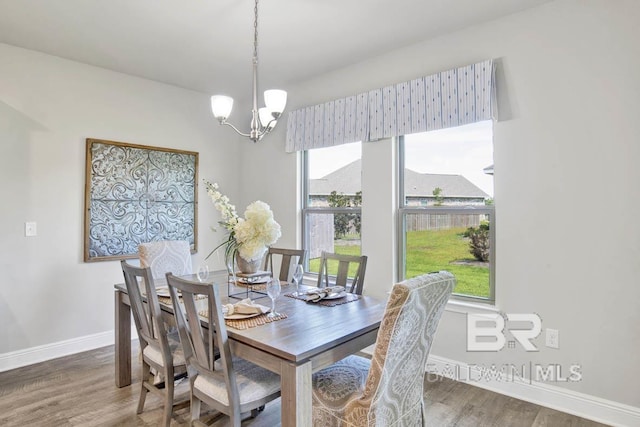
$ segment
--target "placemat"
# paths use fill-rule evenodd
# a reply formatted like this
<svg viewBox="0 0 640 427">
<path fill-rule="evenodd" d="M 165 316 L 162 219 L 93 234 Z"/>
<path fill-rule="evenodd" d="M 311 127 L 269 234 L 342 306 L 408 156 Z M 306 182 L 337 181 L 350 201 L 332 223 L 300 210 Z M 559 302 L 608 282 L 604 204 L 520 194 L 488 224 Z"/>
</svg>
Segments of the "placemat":
<svg viewBox="0 0 640 427">
<path fill-rule="evenodd" d="M 225 319 L 225 323 L 227 327 L 230 327 L 235 329 L 242 330 L 262 325 L 287 318 L 287 315 L 283 313 L 278 313 L 278 316 L 271 318 L 267 316 L 267 313 L 266 313 L 253 317 L 245 319 Z M 199 312 L 199 314 L 202 318 L 207 319 L 208 317 L 206 312 Z"/>
<path fill-rule="evenodd" d="M 264 283 L 254 283 L 256 284 L 241 282 L 243 281 L 236 281 L 234 284 L 233 280 L 230 280 L 230 283 L 238 287 L 248 288 L 251 290 L 265 291 L 266 289 L 266 284 Z"/>
<path fill-rule="evenodd" d="M 325 306 L 333 307 L 334 306 L 352 302 L 359 300 L 360 296 L 355 294 L 347 293 L 345 297 L 335 299 L 327 300 L 324 299 L 316 302 L 307 301 L 305 298 L 298 296 L 292 293 L 285 293 L 284 296 L 296 299 L 314 304 Z"/>
<path fill-rule="evenodd" d="M 170 297 L 158 296 L 158 301 L 162 304 L 164 304 L 170 306 L 172 305 L 171 299 Z M 196 298 L 196 300 L 202 299 L 206 299 L 207 297 L 203 295 L 197 295 Z"/>
<path fill-rule="evenodd" d="M 229 327 L 240 330 L 242 330 L 262 325 L 287 318 L 287 315 L 283 313 L 278 313 L 278 316 L 271 318 L 267 317 L 267 314 L 262 314 L 258 316 L 246 319 L 225 319 L 225 324 Z"/>
</svg>

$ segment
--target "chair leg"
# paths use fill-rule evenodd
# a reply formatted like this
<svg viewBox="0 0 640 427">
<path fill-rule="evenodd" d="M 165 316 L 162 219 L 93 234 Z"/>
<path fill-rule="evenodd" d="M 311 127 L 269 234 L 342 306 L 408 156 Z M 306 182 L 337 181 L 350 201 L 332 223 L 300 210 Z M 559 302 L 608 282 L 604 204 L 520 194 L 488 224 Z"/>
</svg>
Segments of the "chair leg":
<svg viewBox="0 0 640 427">
<path fill-rule="evenodd" d="M 201 402 L 199 398 L 197 398 L 192 392 L 191 397 L 191 425 L 194 425 L 194 422 L 198 421 L 200 417 Z"/>
<path fill-rule="evenodd" d="M 165 370 L 165 385 L 166 383 L 165 396 L 164 419 L 164 423 L 165 427 L 169 427 L 170 425 L 173 409 L 174 392 L 173 369 L 174 368 L 170 367 Z"/>
<path fill-rule="evenodd" d="M 138 404 L 137 411 L 138 414 L 142 413 L 146 397 L 148 390 L 145 383 L 149 380 L 150 372 L 150 367 L 143 359 L 142 366 L 141 387 L 141 391 Z"/>
</svg>

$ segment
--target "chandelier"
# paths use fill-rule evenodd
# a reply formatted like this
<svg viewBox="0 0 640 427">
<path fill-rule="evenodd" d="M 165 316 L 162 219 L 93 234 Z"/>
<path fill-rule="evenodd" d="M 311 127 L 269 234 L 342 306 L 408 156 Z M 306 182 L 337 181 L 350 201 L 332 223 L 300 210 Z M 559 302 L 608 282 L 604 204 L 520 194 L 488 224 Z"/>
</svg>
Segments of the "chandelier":
<svg viewBox="0 0 640 427">
<path fill-rule="evenodd" d="M 254 13 L 254 44 L 252 65 L 253 71 L 253 106 L 251 111 L 252 115 L 250 126 L 250 132 L 244 133 L 227 121 L 233 106 L 233 98 L 223 95 L 215 95 L 211 97 L 211 106 L 214 117 L 218 120 L 221 125 L 226 125 L 232 128 L 239 134 L 248 138 L 255 143 L 260 140 L 274 128 L 285 107 L 286 103 L 287 95 L 286 91 L 274 89 L 264 91 L 264 97 L 265 107 L 258 109 L 258 87 L 257 82 L 258 60 L 258 0 L 255 0 Z"/>
</svg>

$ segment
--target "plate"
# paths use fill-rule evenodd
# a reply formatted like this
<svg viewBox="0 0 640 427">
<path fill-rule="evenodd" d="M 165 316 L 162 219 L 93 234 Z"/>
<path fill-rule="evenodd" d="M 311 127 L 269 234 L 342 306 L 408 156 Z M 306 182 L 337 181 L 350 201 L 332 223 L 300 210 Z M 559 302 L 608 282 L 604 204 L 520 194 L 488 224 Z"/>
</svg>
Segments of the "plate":
<svg viewBox="0 0 640 427">
<path fill-rule="evenodd" d="M 170 293 L 168 287 L 157 287 L 156 290 L 157 296 L 162 297 L 170 297 Z"/>
<path fill-rule="evenodd" d="M 224 319 L 235 320 L 242 319 L 246 319 L 258 316 L 264 313 L 252 313 L 250 314 L 240 314 L 224 315 Z"/>
<path fill-rule="evenodd" d="M 270 279 L 269 277 L 246 278 L 243 277 L 236 277 L 237 282 L 243 284 L 254 285 L 267 283 Z"/>
<path fill-rule="evenodd" d="M 347 295 L 346 291 L 342 291 L 342 292 L 335 293 L 331 293 L 322 299 L 324 300 L 330 300 L 342 298 L 346 296 Z"/>
</svg>

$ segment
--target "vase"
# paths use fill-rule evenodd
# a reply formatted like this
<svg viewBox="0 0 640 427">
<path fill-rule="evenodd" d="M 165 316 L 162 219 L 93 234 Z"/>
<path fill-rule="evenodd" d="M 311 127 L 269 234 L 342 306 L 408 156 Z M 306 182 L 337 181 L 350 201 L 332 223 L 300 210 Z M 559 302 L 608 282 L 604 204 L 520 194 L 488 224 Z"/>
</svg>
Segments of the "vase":
<svg viewBox="0 0 640 427">
<path fill-rule="evenodd" d="M 239 271 L 244 274 L 252 274 L 256 273 L 260 269 L 261 263 L 261 259 L 249 261 L 243 258 L 238 254 L 236 254 L 236 263 Z"/>
</svg>

